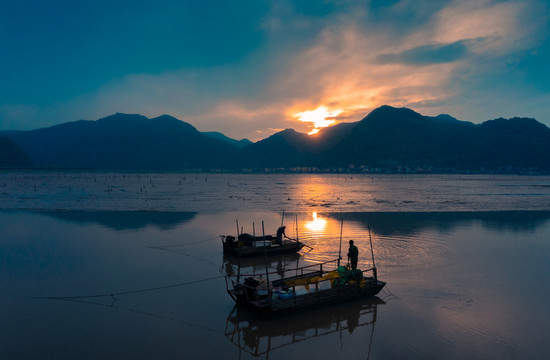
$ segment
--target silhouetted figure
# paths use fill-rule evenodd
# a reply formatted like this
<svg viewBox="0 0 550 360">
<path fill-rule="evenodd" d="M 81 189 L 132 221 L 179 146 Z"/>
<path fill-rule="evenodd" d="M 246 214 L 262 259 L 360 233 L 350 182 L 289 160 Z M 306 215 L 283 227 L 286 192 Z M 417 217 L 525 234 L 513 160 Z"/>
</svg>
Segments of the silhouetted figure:
<svg viewBox="0 0 550 360">
<path fill-rule="evenodd" d="M 278 228 L 276 235 L 276 239 L 277 243 L 282 245 L 283 243 L 283 236 L 286 238 L 288 238 L 285 233 L 286 226 L 282 226 Z"/>
<path fill-rule="evenodd" d="M 354 312 L 350 312 L 350 314 L 348 318 L 347 319 L 348 331 L 350 334 L 353 333 L 354 329 L 358 327 L 359 326 L 360 314 L 358 311 L 352 311 Z"/>
<path fill-rule="evenodd" d="M 351 264 L 352 271 L 357 269 L 358 257 L 359 253 L 358 248 L 354 245 L 354 241 L 353 240 L 349 240 L 349 250 L 347 256 L 348 256 L 348 260 Z"/>
<path fill-rule="evenodd" d="M 278 259 L 278 262 L 276 268 L 276 272 L 278 273 L 281 278 L 283 278 L 285 274 L 284 267 L 282 263 L 281 259 Z"/>
</svg>

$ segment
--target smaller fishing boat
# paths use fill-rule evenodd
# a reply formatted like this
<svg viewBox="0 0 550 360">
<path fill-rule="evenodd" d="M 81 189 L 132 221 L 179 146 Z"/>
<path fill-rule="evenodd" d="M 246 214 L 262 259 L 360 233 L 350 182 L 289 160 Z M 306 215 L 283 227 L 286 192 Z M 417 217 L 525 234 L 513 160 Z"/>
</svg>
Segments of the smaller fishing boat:
<svg viewBox="0 0 550 360">
<path fill-rule="evenodd" d="M 222 242 L 224 254 L 242 257 L 276 255 L 290 253 L 295 253 L 299 251 L 305 246 L 311 248 L 298 240 L 298 223 L 296 215 L 296 238 L 294 239 L 288 237 L 285 233 L 286 226 L 283 225 L 284 215 L 283 211 L 283 219 L 280 226 L 277 230 L 276 235 L 265 235 L 264 224 L 262 220 L 262 236 L 255 236 L 255 228 L 253 222 L 253 235 L 248 233 L 244 233 L 242 228 L 239 228 L 239 224 L 236 220 L 237 230 L 237 236 L 227 235 L 220 235 Z"/>
<path fill-rule="evenodd" d="M 259 236 L 254 236 L 250 234 L 244 233 L 237 236 L 237 237 L 229 235 L 221 235 L 224 254 L 229 255 L 245 257 L 256 256 L 272 255 L 290 253 L 295 253 L 301 250 L 306 245 L 298 240 L 290 239 L 277 239 L 277 236 L 273 235 Z"/>
</svg>

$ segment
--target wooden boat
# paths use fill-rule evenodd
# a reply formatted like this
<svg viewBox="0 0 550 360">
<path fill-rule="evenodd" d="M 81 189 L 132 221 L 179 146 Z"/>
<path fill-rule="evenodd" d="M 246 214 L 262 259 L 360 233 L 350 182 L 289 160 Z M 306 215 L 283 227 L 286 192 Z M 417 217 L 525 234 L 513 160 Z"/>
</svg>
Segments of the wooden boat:
<svg viewBox="0 0 550 360">
<path fill-rule="evenodd" d="M 261 314 L 269 316 L 278 315 L 293 312 L 309 310 L 328 305 L 374 296 L 380 292 L 386 283 L 377 279 L 377 272 L 375 267 L 363 271 L 359 270 L 353 271 L 339 265 L 340 259 L 301 267 L 291 270 L 297 273 L 293 276 L 279 278 L 270 282 L 269 275 L 273 276 L 277 273 L 269 273 L 245 275 L 226 275 L 226 290 L 237 305 L 244 305 L 256 310 Z M 331 265 L 332 269 L 328 269 Z"/>
<path fill-rule="evenodd" d="M 240 235 L 236 238 L 230 235 L 221 235 L 224 254 L 244 257 L 255 256 L 273 255 L 289 253 L 295 253 L 301 250 L 306 245 L 298 240 L 292 240 L 284 239 L 280 242 L 278 242 L 276 236 L 271 235 L 261 236 L 255 236 L 245 233 Z"/>
</svg>

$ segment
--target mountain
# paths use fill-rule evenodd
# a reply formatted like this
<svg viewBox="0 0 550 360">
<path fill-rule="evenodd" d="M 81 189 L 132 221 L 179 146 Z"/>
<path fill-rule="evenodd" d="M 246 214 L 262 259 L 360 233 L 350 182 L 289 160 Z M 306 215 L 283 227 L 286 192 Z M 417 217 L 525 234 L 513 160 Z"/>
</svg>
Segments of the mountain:
<svg viewBox="0 0 550 360">
<path fill-rule="evenodd" d="M 312 139 L 306 134 L 297 132 L 293 129 L 286 129 L 267 138 L 247 146 L 240 151 L 241 167 L 252 168 L 276 168 L 297 166 L 308 162 L 312 152 Z"/>
<path fill-rule="evenodd" d="M 94 121 L 82 120 L 30 131 L 0 132 L 0 167 L 85 168 L 104 170 L 172 171 L 191 169 L 277 169 L 296 167 L 315 167 L 321 169 L 350 168 L 374 171 L 430 171 L 451 172 L 455 171 L 512 172 L 527 170 L 550 171 L 550 129 L 532 118 L 495 119 L 478 124 L 459 120 L 449 115 L 424 116 L 410 109 L 383 106 L 374 110 L 361 120 L 353 123 L 344 123 L 326 128 L 311 136 L 287 129 L 254 143 L 245 140 L 237 141 L 219 133 L 202 133 L 189 124 L 167 115 L 151 119 L 135 114 L 116 114 Z"/>
<path fill-rule="evenodd" d="M 456 121 L 447 118 L 446 121 L 441 121 L 441 117 L 434 118 L 423 116 L 408 108 L 395 108 L 388 106 L 383 106 L 374 110 L 354 126 L 353 131 L 349 133 L 343 141 L 338 142 L 335 146 L 324 153 L 320 154 L 320 158 L 329 163 L 336 163 L 341 166 L 352 164 L 366 165 L 370 167 L 391 167 L 395 165 L 403 165 L 409 167 L 455 167 L 452 159 L 459 149 L 465 149 L 467 145 L 466 140 L 471 134 L 475 127 L 472 123 Z"/>
<path fill-rule="evenodd" d="M 9 138 L 5 137 L 0 137 L 0 168 L 22 167 L 29 166 L 31 163 L 30 159 L 28 155 L 22 148 Z"/>
<path fill-rule="evenodd" d="M 323 129 L 317 135 L 309 136 L 287 130 L 273 135 L 269 138 L 248 146 L 240 154 L 251 167 L 261 167 L 260 164 L 270 167 L 304 166 L 324 169 L 341 167 L 348 168 L 351 164 L 356 168 L 379 168 L 395 171 L 401 169 L 447 171 L 508 171 L 532 168 L 546 171 L 550 170 L 550 129 L 533 119 L 521 118 L 491 120 L 478 125 L 443 114 L 435 117 L 424 116 L 410 109 L 383 106 L 374 110 L 359 122 L 341 124 Z"/>
<path fill-rule="evenodd" d="M 453 123 L 458 124 L 462 123 L 463 124 L 474 125 L 473 123 L 459 120 L 447 114 L 441 114 L 434 117 L 432 117 L 426 116 L 426 118 L 430 119 L 435 122 L 444 123 Z"/>
<path fill-rule="evenodd" d="M 476 137 L 472 137 L 472 143 L 469 147 L 478 154 L 478 165 L 482 165 L 493 168 L 503 164 L 514 167 L 542 167 L 548 170 L 550 163 L 550 129 L 532 118 L 520 118 L 516 117 L 511 119 L 505 119 L 501 118 L 484 122 L 483 124 L 479 125 L 479 132 Z"/>
<path fill-rule="evenodd" d="M 171 171 L 200 168 L 221 168 L 231 166 L 229 162 L 233 161 L 238 149 L 224 141 L 207 137 L 189 124 L 167 115 L 149 119 L 140 115 L 117 114 L 94 121 L 83 120 L 66 123 L 42 129 L 15 133 L 7 136 L 28 153 L 33 164 L 37 167 L 62 168 L 86 168 L 106 170 L 148 170 Z"/>
<path fill-rule="evenodd" d="M 499 119 L 485 122 L 479 125 L 448 118 L 441 122 L 441 116 L 434 118 L 423 116 L 409 109 L 404 108 L 398 109 L 387 106 L 383 106 L 373 111 L 358 124 L 347 139 L 332 150 L 333 155 L 337 154 L 351 163 L 360 164 L 368 160 L 371 166 L 401 165 L 413 168 L 417 167 L 426 168 L 430 167 L 460 169 L 486 169 L 497 170 L 505 167 L 520 168 L 539 167 L 550 170 L 550 129 L 536 120 L 527 118 Z"/>
<path fill-rule="evenodd" d="M 222 140 L 231 144 L 235 146 L 240 149 L 242 148 L 253 143 L 249 140 L 247 139 L 236 140 L 228 137 L 222 133 L 218 132 L 202 132 L 202 134 L 210 138 L 221 140 Z"/>
</svg>

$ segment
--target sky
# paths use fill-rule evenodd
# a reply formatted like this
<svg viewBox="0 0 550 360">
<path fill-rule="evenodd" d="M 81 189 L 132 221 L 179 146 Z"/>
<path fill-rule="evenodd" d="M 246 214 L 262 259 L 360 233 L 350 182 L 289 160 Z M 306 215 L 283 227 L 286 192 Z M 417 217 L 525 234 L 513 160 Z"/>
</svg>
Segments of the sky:
<svg viewBox="0 0 550 360">
<path fill-rule="evenodd" d="M 550 4 L 547 0 L 490 1 L 486 0 L 382 0 L 360 1 L 284 0 L 120 1 L 0 0 L 0 130 L 30 130 L 76 120 L 95 120 L 119 112 L 154 117 L 167 114 L 194 125 L 199 131 L 218 131 L 236 139 L 260 140 L 286 128 L 312 134 L 325 126 L 360 120 L 381 105 L 410 108 L 424 115 L 450 114 L 458 119 L 478 123 L 495 118 L 530 117 L 550 126 Z"/>
</svg>

